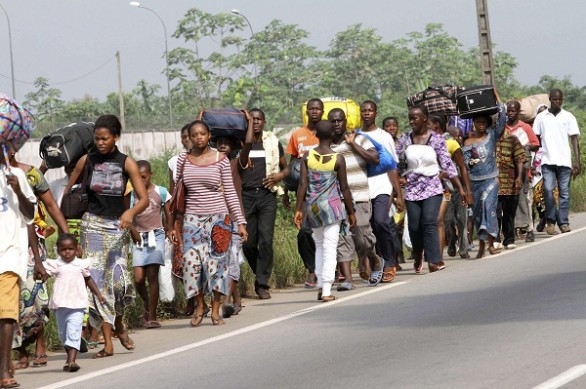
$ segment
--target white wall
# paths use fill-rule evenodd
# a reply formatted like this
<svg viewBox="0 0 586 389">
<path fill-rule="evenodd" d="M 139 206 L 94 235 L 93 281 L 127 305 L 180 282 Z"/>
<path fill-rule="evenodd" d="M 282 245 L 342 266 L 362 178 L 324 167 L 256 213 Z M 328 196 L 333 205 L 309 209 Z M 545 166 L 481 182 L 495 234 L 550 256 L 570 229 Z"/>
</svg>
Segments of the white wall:
<svg viewBox="0 0 586 389">
<path fill-rule="evenodd" d="M 117 144 L 120 150 L 137 160 L 142 159 L 146 159 L 163 154 L 166 150 L 173 149 L 179 150 L 182 148 L 180 140 L 180 131 L 169 131 L 167 132 L 145 132 L 123 133 Z M 29 140 L 18 153 L 18 161 L 35 166 L 39 166 L 42 160 L 39 156 L 39 146 L 40 140 Z M 45 175 L 49 182 L 64 176 L 63 168 L 49 170 Z"/>
</svg>

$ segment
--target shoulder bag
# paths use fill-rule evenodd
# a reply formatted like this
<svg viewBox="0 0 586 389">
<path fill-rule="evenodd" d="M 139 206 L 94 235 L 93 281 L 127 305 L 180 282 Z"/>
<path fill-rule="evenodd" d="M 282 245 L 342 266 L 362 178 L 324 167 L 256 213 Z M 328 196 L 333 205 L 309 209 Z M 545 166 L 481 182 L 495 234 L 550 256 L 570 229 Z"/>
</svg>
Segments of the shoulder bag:
<svg viewBox="0 0 586 389">
<path fill-rule="evenodd" d="M 367 164 L 367 176 L 370 177 L 376 176 L 397 168 L 397 164 L 393 156 L 384 146 L 373 139 L 372 137 L 361 131 L 357 131 L 357 133 L 366 137 L 372 143 L 376 150 L 379 155 L 379 162 L 377 165 Z"/>
<path fill-rule="evenodd" d="M 185 189 L 183 179 L 183 173 L 186 161 L 188 157 L 187 153 L 185 153 L 185 157 L 182 163 L 179 171 L 178 178 L 176 183 L 172 194 L 172 198 L 170 202 L 170 209 L 171 213 L 176 214 L 185 214 Z"/>
<path fill-rule="evenodd" d="M 83 215 L 87 212 L 89 207 L 87 190 L 89 175 L 89 157 L 86 158 L 83 175 L 81 182 L 72 187 L 69 192 L 63 194 L 61 205 L 61 210 L 65 219 L 71 220 L 72 219 L 81 219 Z"/>
</svg>

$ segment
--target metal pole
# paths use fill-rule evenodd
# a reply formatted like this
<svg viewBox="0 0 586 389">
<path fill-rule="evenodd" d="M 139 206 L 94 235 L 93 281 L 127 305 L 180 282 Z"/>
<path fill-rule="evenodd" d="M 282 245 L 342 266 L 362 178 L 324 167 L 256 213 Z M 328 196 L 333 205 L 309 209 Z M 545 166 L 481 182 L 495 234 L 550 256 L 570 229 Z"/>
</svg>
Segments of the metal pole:
<svg viewBox="0 0 586 389">
<path fill-rule="evenodd" d="M 122 86 L 121 65 L 120 54 L 118 50 L 116 53 L 117 64 L 118 84 L 119 104 L 120 116 L 121 126 L 122 124 L 122 129 L 124 132 L 126 128 L 125 121 L 125 116 L 124 99 Z"/>
<path fill-rule="evenodd" d="M 490 32 L 490 27 L 488 11 L 487 0 L 476 0 L 478 29 L 479 35 L 479 44 L 482 75 L 483 83 L 489 85 L 494 85 L 494 64 L 492 52 L 492 44 Z"/>
<path fill-rule="evenodd" d="M 255 99 L 258 94 L 258 76 L 256 60 L 256 52 L 257 51 L 253 50 L 254 60 L 253 58 L 254 80 L 254 91 Z M 251 23 L 247 17 L 238 10 L 234 8 L 231 12 L 234 14 L 239 16 L 243 18 L 247 23 L 249 27 L 251 35 L 251 39 L 253 38 L 255 34 L 253 29 Z M 254 45 L 253 48 L 254 50 Z"/>
<path fill-rule="evenodd" d="M 13 56 L 12 41 L 11 28 L 9 16 L 4 6 L 0 3 L 0 7 L 3 11 L 6 17 L 7 21 L 8 30 L 9 42 L 9 52 L 10 56 L 11 72 L 12 94 L 12 97 L 16 99 L 15 85 L 14 66 Z"/>
<path fill-rule="evenodd" d="M 149 8 L 142 5 L 138 2 L 133 1 L 133 2 L 128 3 L 132 6 L 144 9 L 154 14 L 159 20 L 163 28 L 165 40 L 165 71 L 167 87 L 167 95 L 169 111 L 169 120 L 170 128 L 173 129 L 173 120 L 172 101 L 170 84 L 169 73 L 168 48 L 167 31 L 166 26 L 162 18 L 153 10 Z"/>
</svg>

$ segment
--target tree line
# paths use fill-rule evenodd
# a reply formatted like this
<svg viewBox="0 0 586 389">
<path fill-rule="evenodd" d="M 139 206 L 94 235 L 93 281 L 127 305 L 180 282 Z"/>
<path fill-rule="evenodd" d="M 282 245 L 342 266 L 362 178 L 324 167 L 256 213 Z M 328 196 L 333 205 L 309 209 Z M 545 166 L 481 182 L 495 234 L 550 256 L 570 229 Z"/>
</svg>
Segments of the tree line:
<svg viewBox="0 0 586 389">
<path fill-rule="evenodd" d="M 246 22 L 238 15 L 223 13 L 211 14 L 193 7 L 178 21 L 172 37 L 183 43 L 168 53 L 169 75 L 172 84 L 173 116 L 177 127 L 194 118 L 201 108 L 234 106 L 240 108 L 261 107 L 267 114 L 267 127 L 298 125 L 301 121 L 301 105 L 311 97 L 342 96 L 358 101 L 372 99 L 379 105 L 379 115 L 395 115 L 402 121 L 402 128 L 406 127 L 406 97 L 433 85 L 471 86 L 481 84 L 482 80 L 478 48 L 464 49 L 458 39 L 449 35 L 439 23 L 429 23 L 423 31 L 409 33 L 404 37 L 387 43 L 374 29 L 355 24 L 335 34 L 326 50 L 319 50 L 307 43 L 311 32 L 275 19 L 251 37 Z M 38 77 L 34 82 L 35 91 L 26 95 L 24 104 L 35 112 L 39 125 L 38 136 L 72 121 L 91 120 L 104 113 L 119 112 L 119 93 L 112 91 L 103 102 L 90 96 L 70 101 L 61 100 L 61 90 L 51 87 L 48 78 Z M 574 86 L 569 76 L 561 79 L 544 74 L 537 85 L 524 86 L 513 76 L 518 63 L 512 54 L 496 50 L 494 54 L 496 87 L 503 99 L 518 98 L 538 93 L 544 93 L 555 87 L 564 90 L 565 108 L 573 111 L 583 127 L 586 123 L 586 87 Z M 127 128 L 154 129 L 168 128 L 168 109 L 166 95 L 159 85 L 142 80 L 129 92 L 124 94 L 125 115 L 127 119 Z M 205 47 L 214 47 L 206 52 L 200 47 L 205 41 Z"/>
</svg>

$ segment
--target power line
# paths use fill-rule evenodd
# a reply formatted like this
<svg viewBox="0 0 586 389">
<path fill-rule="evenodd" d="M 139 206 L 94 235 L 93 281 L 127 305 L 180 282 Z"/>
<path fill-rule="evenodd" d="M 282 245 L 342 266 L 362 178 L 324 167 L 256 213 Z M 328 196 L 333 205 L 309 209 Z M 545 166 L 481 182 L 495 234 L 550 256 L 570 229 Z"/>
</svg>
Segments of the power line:
<svg viewBox="0 0 586 389">
<path fill-rule="evenodd" d="M 83 75 L 69 80 L 57 82 L 50 82 L 49 84 L 52 86 L 61 85 L 71 83 L 82 79 L 87 77 L 100 70 L 108 64 L 115 59 L 115 56 L 112 56 L 105 62 L 89 72 Z M 19 82 L 20 83 L 30 84 L 34 84 L 34 81 L 27 81 L 16 79 L 15 81 Z M 0 74 L 0 78 L 1 77 L 8 79 L 12 78 L 3 74 Z"/>
</svg>

